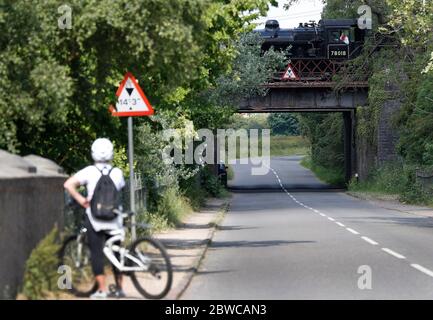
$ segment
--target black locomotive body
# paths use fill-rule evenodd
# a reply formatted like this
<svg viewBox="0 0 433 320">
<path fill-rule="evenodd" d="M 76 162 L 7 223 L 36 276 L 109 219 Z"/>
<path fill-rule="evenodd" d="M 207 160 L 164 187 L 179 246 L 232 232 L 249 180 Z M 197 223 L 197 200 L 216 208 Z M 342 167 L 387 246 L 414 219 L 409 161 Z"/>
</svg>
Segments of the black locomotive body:
<svg viewBox="0 0 433 320">
<path fill-rule="evenodd" d="M 278 50 L 288 50 L 288 57 L 295 59 L 318 59 L 347 60 L 358 56 L 364 43 L 366 35 L 366 31 L 359 28 L 356 19 L 337 19 L 333 20 L 322 20 L 317 23 L 313 22 L 307 23 L 301 23 L 297 28 L 289 29 L 281 29 L 277 20 L 268 20 L 264 29 L 256 30 L 260 35 L 264 41 L 262 48 L 265 51 L 272 47 Z"/>
</svg>

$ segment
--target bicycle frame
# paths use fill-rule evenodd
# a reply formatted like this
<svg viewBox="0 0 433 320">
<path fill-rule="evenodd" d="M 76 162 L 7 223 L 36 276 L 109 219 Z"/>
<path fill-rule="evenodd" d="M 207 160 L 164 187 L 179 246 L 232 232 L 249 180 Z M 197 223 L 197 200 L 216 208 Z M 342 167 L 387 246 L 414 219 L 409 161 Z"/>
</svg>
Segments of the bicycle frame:
<svg viewBox="0 0 433 320">
<path fill-rule="evenodd" d="M 108 234 L 112 235 L 105 243 L 103 250 L 104 254 L 109 260 L 118 270 L 122 272 L 141 271 L 148 271 L 151 259 L 137 252 L 139 258 L 129 253 L 129 250 L 114 243 L 117 242 L 123 242 L 125 237 L 125 231 L 122 229 L 112 231 Z M 128 259 L 133 262 L 136 266 L 126 266 L 125 263 Z M 119 255 L 119 260 L 116 256 L 117 252 Z"/>
<path fill-rule="evenodd" d="M 129 250 L 114 243 L 117 242 L 123 243 L 125 239 L 125 229 L 120 229 L 118 230 L 112 230 L 108 232 L 111 237 L 106 240 L 103 251 L 108 260 L 121 272 L 142 271 L 148 271 L 150 265 L 151 259 L 142 254 L 137 252 L 135 256 L 129 252 Z M 77 268 L 81 268 L 81 259 L 83 252 L 83 242 L 87 231 L 86 227 L 82 226 L 79 232 L 76 240 L 77 244 L 77 247 L 75 263 Z M 129 261 L 133 262 L 133 266 L 126 266 L 124 262 Z M 124 214 L 120 210 L 117 214 Z M 115 256 L 117 252 L 119 259 Z"/>
</svg>

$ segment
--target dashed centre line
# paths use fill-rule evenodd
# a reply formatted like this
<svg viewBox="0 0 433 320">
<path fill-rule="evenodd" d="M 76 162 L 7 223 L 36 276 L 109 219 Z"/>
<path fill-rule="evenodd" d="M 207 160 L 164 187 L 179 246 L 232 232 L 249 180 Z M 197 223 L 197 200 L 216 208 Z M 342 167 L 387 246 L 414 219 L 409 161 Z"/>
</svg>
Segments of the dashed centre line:
<svg viewBox="0 0 433 320">
<path fill-rule="evenodd" d="M 430 276 L 431 277 L 433 277 L 433 271 L 430 270 L 418 264 L 411 264 L 412 267 Z"/>
<path fill-rule="evenodd" d="M 406 257 L 388 248 L 382 248 L 382 250 L 395 257 L 399 259 L 406 259 Z"/>
<path fill-rule="evenodd" d="M 355 230 L 351 228 L 346 227 L 348 228 L 345 229 L 353 234 L 358 235 L 360 235 L 358 234 L 360 233 Z"/>
<path fill-rule="evenodd" d="M 336 221 L 334 218 L 330 217 L 316 209 L 307 206 L 303 203 L 298 200 L 289 192 L 286 189 L 283 185 L 281 180 L 276 172 L 272 167 L 267 167 L 272 171 L 276 177 L 283 191 L 296 203 L 301 206 L 318 214 L 323 217 L 325 217 L 329 220 L 334 222 L 341 227 L 345 227 L 343 223 Z M 418 264 L 410 264 L 410 266 L 427 275 L 433 278 L 433 271 Z M 385 252 L 399 259 L 406 259 L 406 257 L 388 248 L 380 248 Z M 379 243 L 370 238 L 365 236 L 361 236 L 361 239 L 372 245 L 377 245 Z M 355 235 L 359 235 L 360 233 L 352 228 L 346 227 L 347 232 L 348 231 Z"/>
<path fill-rule="evenodd" d="M 360 237 L 367 242 L 373 245 L 377 245 L 379 244 L 375 241 L 365 236 Z"/>
</svg>

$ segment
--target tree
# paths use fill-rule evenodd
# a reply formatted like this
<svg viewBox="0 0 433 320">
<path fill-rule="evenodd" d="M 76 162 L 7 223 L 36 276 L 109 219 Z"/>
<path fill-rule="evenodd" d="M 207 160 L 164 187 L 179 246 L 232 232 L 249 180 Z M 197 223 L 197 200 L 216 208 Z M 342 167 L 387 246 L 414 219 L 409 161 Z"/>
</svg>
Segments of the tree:
<svg viewBox="0 0 433 320">
<path fill-rule="evenodd" d="M 340 169 L 344 166 L 343 122 L 342 113 L 316 114 L 309 113 L 304 115 L 300 119 L 301 133 L 308 138 L 312 146 L 311 153 L 311 159 L 313 163 L 322 167 L 332 169 Z"/>
<path fill-rule="evenodd" d="M 57 23 L 59 2 L 55 0 L 32 2 L 24 0 L 4 0 L 0 8 L 0 91 L 0 147 L 21 154 L 35 153 L 50 158 L 65 167 L 69 171 L 73 171 L 90 160 L 88 151 L 91 143 L 97 136 L 106 136 L 116 141 L 119 147 L 125 146 L 125 121 L 111 117 L 107 111 L 108 105 L 114 101 L 114 93 L 125 72 L 130 70 L 137 78 L 157 110 L 171 110 L 174 117 L 179 112 L 193 117 L 197 104 L 194 99 L 197 95 L 215 84 L 216 78 L 229 71 L 234 54 L 232 42 L 240 32 L 250 29 L 248 22 L 267 10 L 268 1 L 262 0 L 213 1 L 207 0 L 192 2 L 188 0 L 73 0 L 68 3 L 72 9 L 72 29 L 60 29 Z M 217 114 L 207 118 L 211 121 L 219 118 L 219 110 L 212 105 L 206 109 L 206 115 Z M 147 118 L 138 121 L 148 123 Z"/>
<path fill-rule="evenodd" d="M 299 123 L 297 117 L 289 113 L 271 113 L 268 118 L 268 123 L 270 128 L 273 135 L 285 135 L 296 136 L 300 134 L 299 127 Z"/>
</svg>

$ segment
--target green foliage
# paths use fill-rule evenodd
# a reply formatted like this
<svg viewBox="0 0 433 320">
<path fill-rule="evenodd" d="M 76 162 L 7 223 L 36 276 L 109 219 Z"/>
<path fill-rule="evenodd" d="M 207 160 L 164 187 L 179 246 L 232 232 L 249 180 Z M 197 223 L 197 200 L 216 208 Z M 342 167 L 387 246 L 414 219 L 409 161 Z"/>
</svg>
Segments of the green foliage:
<svg viewBox="0 0 433 320">
<path fill-rule="evenodd" d="M 299 126 L 299 122 L 297 117 L 289 113 L 271 113 L 268 118 L 268 123 L 270 128 L 273 135 L 281 135 L 298 136 L 300 133 Z"/>
<path fill-rule="evenodd" d="M 226 196 L 227 193 L 225 189 L 219 180 L 218 177 L 213 174 L 209 167 L 204 167 L 201 172 L 202 178 L 202 183 L 206 191 L 210 196 L 215 197 L 222 197 Z"/>
<path fill-rule="evenodd" d="M 228 181 L 233 180 L 235 175 L 234 172 L 232 165 L 227 165 L 227 179 Z"/>
<path fill-rule="evenodd" d="M 310 145 L 308 140 L 301 136 L 271 136 L 271 140 L 270 151 L 271 156 L 281 156 L 300 155 L 304 155 L 308 153 L 310 149 Z"/>
<path fill-rule="evenodd" d="M 129 168 L 127 152 L 126 148 L 123 146 L 118 147 L 116 143 L 113 143 L 114 147 L 114 154 L 112 162 L 113 166 L 120 168 L 122 171 L 124 176 L 127 177 L 129 176 Z"/>
<path fill-rule="evenodd" d="M 149 229 L 137 228 L 137 232 L 138 236 L 148 236 L 152 234 L 152 233 L 164 231 L 172 227 L 167 220 L 166 216 L 143 210 L 137 211 L 137 221 L 140 223 L 145 223 L 150 225 L 152 227 Z"/>
<path fill-rule="evenodd" d="M 388 61 L 398 61 L 397 53 L 393 50 L 388 50 L 384 49 L 374 54 L 374 59 L 369 59 L 371 74 L 368 80 L 369 85 L 368 100 L 368 105 L 357 109 L 357 135 L 361 142 L 368 145 L 374 151 L 377 147 L 377 131 L 381 110 L 384 103 L 388 100 L 396 98 L 396 95 L 401 94 L 395 89 L 390 88 L 400 86 L 397 81 L 401 80 L 402 74 L 401 65 L 397 62 L 391 65 Z"/>
<path fill-rule="evenodd" d="M 388 25 L 394 29 L 399 29 L 398 36 L 403 46 L 414 48 L 428 46 L 431 42 L 431 27 L 433 23 L 433 3 L 430 1 L 424 1 L 424 2 L 413 0 L 388 0 L 386 1 L 390 8 Z"/>
<path fill-rule="evenodd" d="M 416 180 L 416 167 L 398 162 L 391 162 L 371 170 L 369 177 L 362 181 L 357 181 L 353 180 L 349 185 L 349 190 L 359 192 L 365 192 L 380 195 L 397 195 L 400 201 L 411 204 L 432 204 L 431 195 L 427 194 Z"/>
<path fill-rule="evenodd" d="M 328 114 L 304 114 L 300 117 L 301 131 L 306 138 L 310 141 L 311 147 L 311 161 L 316 165 L 329 169 L 342 170 L 344 163 L 344 158 L 343 119 L 341 113 L 330 113 Z"/>
<path fill-rule="evenodd" d="M 268 114 L 233 114 L 231 117 L 229 122 L 225 124 L 225 128 L 229 129 L 229 128 L 237 130 L 238 129 L 268 129 Z"/>
<path fill-rule="evenodd" d="M 197 211 L 205 204 L 208 194 L 202 186 L 200 178 L 201 174 L 200 170 L 197 174 L 188 179 L 180 180 L 179 185 L 181 194 L 188 199 L 191 206 L 193 210 Z"/>
<path fill-rule="evenodd" d="M 399 145 L 399 150 L 408 162 L 425 165 L 433 165 L 433 133 L 432 129 L 433 121 L 433 74 L 428 74 L 420 82 L 415 101 L 405 108 L 400 119 L 401 129 L 401 137 Z"/>
<path fill-rule="evenodd" d="M 22 292 L 26 298 L 34 300 L 46 298 L 49 294 L 57 291 L 58 289 L 57 283 L 59 275 L 57 269 L 59 264 L 58 257 L 58 251 L 60 250 L 59 237 L 57 227 L 55 227 L 37 246 L 32 252 L 26 263 L 24 274 L 23 287 Z"/>
<path fill-rule="evenodd" d="M 343 187 L 346 185 L 345 178 L 344 170 L 340 167 L 325 167 L 319 164 L 314 163 L 311 158 L 311 156 L 305 156 L 301 162 L 301 165 L 309 169 L 322 181 L 331 185 L 339 187 Z"/>
<path fill-rule="evenodd" d="M 360 0 L 351 1 L 341 0 L 327 0 L 322 13 L 322 17 L 329 19 L 353 18 L 357 16 L 357 8 L 364 3 Z"/>
<path fill-rule="evenodd" d="M 157 215 L 164 218 L 167 222 L 169 226 L 174 226 L 178 224 L 184 216 L 185 216 L 193 211 L 188 201 L 185 197 L 181 196 L 175 188 L 168 187 L 164 190 L 159 198 L 157 210 L 155 213 Z"/>
<path fill-rule="evenodd" d="M 262 0 L 218 1 L 205 0 L 192 3 L 188 0 L 118 0 L 73 0 L 68 2 L 72 9 L 72 29 L 60 29 L 57 24 L 58 15 L 57 10 L 63 2 L 56 0 L 32 2 L 24 0 L 4 0 L 0 13 L 0 103 L 0 147 L 22 154 L 33 153 L 52 159 L 72 172 L 83 166 L 90 161 L 88 150 L 92 141 L 97 137 L 105 136 L 117 142 L 119 147 L 126 146 L 126 124 L 124 120 L 112 117 L 107 111 L 109 104 L 113 103 L 115 90 L 126 71 L 131 71 L 137 78 L 158 110 L 188 109 L 189 103 L 179 105 L 184 100 L 196 96 L 214 85 L 215 79 L 229 71 L 234 54 L 233 41 L 240 33 L 251 29 L 249 22 L 268 9 L 268 1 Z M 212 105 L 200 117 L 210 119 L 202 122 L 209 123 L 219 117 L 220 110 Z M 190 115 L 194 119 L 199 108 L 193 106 Z"/>
<path fill-rule="evenodd" d="M 257 96 L 265 95 L 267 91 L 262 85 L 272 79 L 274 72 L 284 67 L 287 63 L 287 59 L 284 52 L 275 51 L 272 49 L 262 53 L 261 46 L 263 41 L 258 33 L 244 33 L 235 44 L 236 55 L 231 69 L 228 73 L 217 78 L 216 85 L 211 95 L 211 100 L 217 104 L 234 106 L 242 99 Z"/>
<path fill-rule="evenodd" d="M 152 230 L 140 230 L 140 234 L 144 235 L 149 232 L 159 232 L 179 225 L 183 218 L 192 212 L 193 209 L 188 198 L 179 193 L 179 191 L 175 188 L 167 187 L 159 190 L 158 197 L 158 205 L 150 210 L 148 211 L 142 210 L 138 212 L 137 221 L 147 223 L 152 226 Z"/>
</svg>

